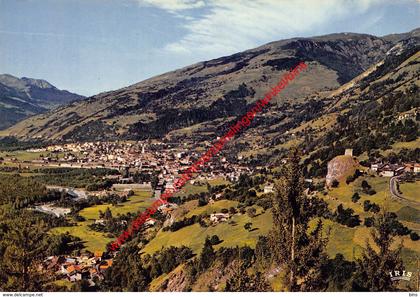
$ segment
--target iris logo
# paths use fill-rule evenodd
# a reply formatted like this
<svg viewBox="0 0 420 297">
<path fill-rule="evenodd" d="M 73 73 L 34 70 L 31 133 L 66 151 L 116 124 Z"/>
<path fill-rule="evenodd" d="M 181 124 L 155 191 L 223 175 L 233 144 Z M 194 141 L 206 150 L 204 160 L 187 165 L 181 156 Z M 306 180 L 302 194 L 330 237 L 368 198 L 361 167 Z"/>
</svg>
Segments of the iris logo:
<svg viewBox="0 0 420 297">
<path fill-rule="evenodd" d="M 412 277 L 412 272 L 400 271 L 390 271 L 389 274 L 391 278 L 392 281 L 401 280 L 403 280 L 410 281 L 411 275 Z"/>
</svg>

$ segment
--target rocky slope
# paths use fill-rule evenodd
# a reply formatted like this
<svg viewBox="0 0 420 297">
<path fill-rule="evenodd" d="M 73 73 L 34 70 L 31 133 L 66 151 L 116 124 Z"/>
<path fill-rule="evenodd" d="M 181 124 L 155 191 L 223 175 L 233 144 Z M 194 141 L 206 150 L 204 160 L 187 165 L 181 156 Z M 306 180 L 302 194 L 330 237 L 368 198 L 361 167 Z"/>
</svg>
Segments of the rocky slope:
<svg viewBox="0 0 420 297">
<path fill-rule="evenodd" d="M 85 97 L 58 89 L 46 81 L 42 80 L 23 77 L 21 79 L 8 74 L 2 74 L 0 77 L 0 117 L 2 120 L 0 123 L 0 129 L 6 128 L 14 124 L 23 119 L 35 114 L 39 114 L 48 110 L 70 102 L 84 98 Z"/>
<path fill-rule="evenodd" d="M 18 124 L 2 133 L 20 138 L 34 138 L 72 141 L 77 140 L 129 139 L 160 138 L 171 133 L 176 133 L 186 127 L 194 127 L 201 131 L 220 128 L 231 119 L 245 111 L 249 103 L 258 99 L 278 81 L 282 74 L 300 61 L 305 61 L 310 67 L 274 101 L 280 106 L 286 103 L 306 104 L 309 96 L 324 96 L 365 71 L 371 66 L 382 60 L 400 37 L 386 39 L 363 34 L 343 33 L 310 38 L 297 38 L 273 42 L 257 48 L 225 57 L 203 62 L 155 77 L 119 90 L 100 94 L 44 114 L 33 117 Z M 414 33 L 407 33 L 407 38 Z"/>
</svg>

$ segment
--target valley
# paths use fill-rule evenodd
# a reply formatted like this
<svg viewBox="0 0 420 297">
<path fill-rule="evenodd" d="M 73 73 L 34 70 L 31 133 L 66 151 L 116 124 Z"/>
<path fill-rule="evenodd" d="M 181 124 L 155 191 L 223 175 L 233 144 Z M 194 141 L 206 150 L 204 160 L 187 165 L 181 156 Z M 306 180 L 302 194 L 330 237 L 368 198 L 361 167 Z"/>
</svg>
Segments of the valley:
<svg viewBox="0 0 420 297">
<path fill-rule="evenodd" d="M 374 290 L 366 280 L 371 265 L 384 272 L 392 268 L 416 272 L 420 249 L 418 243 L 420 231 L 420 150 L 419 146 L 420 74 L 419 28 L 405 34 L 379 37 L 364 34 L 346 33 L 277 41 L 233 55 L 199 63 L 151 78 L 119 90 L 106 92 L 87 98 L 67 98 L 55 106 L 28 113 L 31 117 L 7 124 L 0 133 L 0 251 L 8 251 L 10 245 L 34 251 L 28 268 L 32 273 L 45 275 L 53 290 L 88 291 L 276 291 L 359 291 Z M 296 79 L 242 130 L 215 156 L 197 171 L 181 190 L 171 197 L 114 251 L 110 245 L 166 191 L 175 189 L 175 181 L 228 131 L 230 127 L 292 67 L 302 61 L 309 66 Z M 407 292 L 416 288 L 414 276 L 409 282 L 385 280 L 382 288 Z M 3 265 L 10 271 L 14 267 L 10 261 Z M 382 258 L 396 267 L 381 265 Z M 297 279 L 285 277 L 292 270 Z M 6 280 L 7 275 L 0 273 L 0 280 Z M 39 88 L 52 86 L 37 83 Z"/>
</svg>

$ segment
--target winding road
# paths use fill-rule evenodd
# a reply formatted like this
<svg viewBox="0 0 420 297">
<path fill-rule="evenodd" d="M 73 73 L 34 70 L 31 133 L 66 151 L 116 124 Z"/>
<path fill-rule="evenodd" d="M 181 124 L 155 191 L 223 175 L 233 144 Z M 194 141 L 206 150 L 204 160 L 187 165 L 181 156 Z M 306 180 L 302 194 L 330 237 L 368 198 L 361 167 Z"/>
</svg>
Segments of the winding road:
<svg viewBox="0 0 420 297">
<path fill-rule="evenodd" d="M 415 207 L 420 207 L 420 203 L 406 198 L 404 197 L 400 194 L 398 192 L 396 184 L 397 184 L 398 176 L 393 176 L 395 177 L 391 177 L 389 187 L 391 195 L 391 197 L 392 197 L 408 205 Z"/>
</svg>

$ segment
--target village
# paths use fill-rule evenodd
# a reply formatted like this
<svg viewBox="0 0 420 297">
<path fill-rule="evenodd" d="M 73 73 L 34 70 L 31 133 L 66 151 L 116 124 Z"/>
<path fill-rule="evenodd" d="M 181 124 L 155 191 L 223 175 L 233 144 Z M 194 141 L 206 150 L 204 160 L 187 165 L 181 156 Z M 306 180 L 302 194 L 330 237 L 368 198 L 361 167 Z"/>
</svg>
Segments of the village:
<svg viewBox="0 0 420 297">
<path fill-rule="evenodd" d="M 184 142 L 184 148 L 169 143 L 157 142 L 137 141 L 139 142 L 98 142 L 76 143 L 49 146 L 44 148 L 27 150 L 28 152 L 41 153 L 40 158 L 30 161 L 30 164 L 45 167 L 80 168 L 101 168 L 116 169 L 120 171 L 120 174 L 106 177 L 116 183 L 115 187 L 131 188 L 142 187 L 133 183 L 133 179 L 129 176 L 135 172 L 148 173 L 159 172 L 159 186 L 166 185 L 166 188 L 171 188 L 175 177 L 190 166 L 200 156 L 199 152 L 189 148 L 188 144 Z M 244 157 L 239 154 L 234 162 L 229 162 L 226 157 L 215 158 L 208 163 L 205 169 L 195 179 L 202 180 L 217 178 L 222 178 L 229 181 L 234 181 L 238 179 L 241 174 L 254 172 L 242 161 Z M 117 184 L 132 184 L 129 186 L 122 186 Z M 210 143 L 205 144 L 210 147 Z"/>
<path fill-rule="evenodd" d="M 74 201 L 86 200 L 93 196 L 100 198 L 110 194 L 129 197 L 131 191 L 144 190 L 150 191 L 153 200 L 159 198 L 161 193 L 168 189 L 173 189 L 174 180 L 198 158 L 200 154 L 191 149 L 160 142 L 94 142 L 54 145 L 42 148 L 28 150 L 28 152 L 40 154 L 38 158 L 29 161 L 7 160 L 18 163 L 22 166 L 32 166 L 48 168 L 100 168 L 113 169 L 117 173 L 105 175 L 103 179 L 109 181 L 111 185 L 110 189 L 93 191 L 83 188 L 75 188 L 52 185 L 47 186 L 48 190 L 63 192 Z M 87 280 L 90 286 L 94 286 L 102 279 L 107 269 L 112 266 L 116 251 L 96 251 L 85 251 L 77 255 L 50 256 L 43 261 L 43 269 L 53 272 L 61 278 L 72 282 Z M 231 182 L 237 181 L 242 174 L 252 175 L 258 168 L 254 168 L 243 162 L 243 158 L 239 153 L 235 160 L 229 160 L 225 157 L 215 158 L 190 181 L 191 184 L 198 183 L 218 178 Z M 392 186 L 400 179 L 407 178 L 411 175 L 418 176 L 420 171 L 420 164 L 416 163 L 393 164 L 379 160 L 370 164 L 366 171 L 377 176 L 390 178 L 390 190 L 393 195 L 398 197 L 398 186 Z M 64 217 L 72 213 L 70 208 L 60 207 L 51 202 L 32 206 L 33 210 L 60 217 Z M 226 211 L 210 213 L 206 219 L 212 226 L 228 221 L 234 214 Z M 163 226 L 170 226 L 174 221 L 170 214 L 179 207 L 174 202 L 159 206 L 159 211 L 166 219 Z M 157 180 L 153 183 L 150 179 L 139 183 L 133 177 L 136 173 L 149 174 L 156 174 Z M 266 183 L 261 190 L 265 195 L 274 192 L 274 184 Z M 145 230 L 155 227 L 156 222 L 155 218 L 148 218 L 144 225 Z M 93 221 L 96 226 L 105 226 L 106 220 L 100 218 Z M 352 150 L 348 148 L 344 155 L 354 159 Z M 304 181 L 312 184 L 312 178 Z M 216 194 L 215 199 L 219 198 L 221 194 Z M 215 202 L 210 198 L 209 205 Z M 127 224 L 127 220 L 120 222 Z"/>
</svg>

